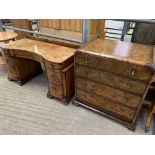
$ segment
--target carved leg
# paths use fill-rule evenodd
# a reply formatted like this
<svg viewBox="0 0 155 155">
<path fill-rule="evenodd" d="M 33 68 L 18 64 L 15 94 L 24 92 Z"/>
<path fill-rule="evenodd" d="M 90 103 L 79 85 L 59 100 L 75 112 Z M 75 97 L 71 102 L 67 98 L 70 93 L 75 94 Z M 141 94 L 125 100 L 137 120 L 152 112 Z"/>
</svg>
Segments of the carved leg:
<svg viewBox="0 0 155 155">
<path fill-rule="evenodd" d="M 62 103 L 66 106 L 71 102 L 65 101 Z"/>
<path fill-rule="evenodd" d="M 72 103 L 73 105 L 78 106 L 80 105 L 75 101 L 73 99 Z"/>
<path fill-rule="evenodd" d="M 151 106 L 148 111 L 148 113 L 145 126 L 145 132 L 148 132 L 151 124 L 151 120 L 153 115 L 153 108 L 155 107 Z M 154 106 L 155 106 L 155 105 L 154 104 Z"/>
<path fill-rule="evenodd" d="M 147 117 L 145 125 L 145 132 L 149 131 L 150 126 L 151 124 L 151 120 L 154 113 L 155 115 L 155 97 L 154 95 L 153 100 L 150 107 L 148 109 Z M 155 93 L 155 92 L 152 94 L 153 96 Z"/>
<path fill-rule="evenodd" d="M 133 132 L 135 131 L 135 125 L 134 125 L 127 126 L 128 129 Z"/>
<path fill-rule="evenodd" d="M 24 82 L 22 81 L 17 81 L 20 86 L 23 86 Z"/>
<path fill-rule="evenodd" d="M 64 103 L 63 101 L 64 105 L 66 105 L 67 106 L 70 102 L 70 98 L 68 98 L 64 99 Z"/>
<path fill-rule="evenodd" d="M 49 98 L 50 99 L 54 98 L 50 93 L 49 91 L 47 94 L 48 99 Z"/>
<path fill-rule="evenodd" d="M 9 76 L 8 79 L 9 81 L 13 81 Z"/>
</svg>

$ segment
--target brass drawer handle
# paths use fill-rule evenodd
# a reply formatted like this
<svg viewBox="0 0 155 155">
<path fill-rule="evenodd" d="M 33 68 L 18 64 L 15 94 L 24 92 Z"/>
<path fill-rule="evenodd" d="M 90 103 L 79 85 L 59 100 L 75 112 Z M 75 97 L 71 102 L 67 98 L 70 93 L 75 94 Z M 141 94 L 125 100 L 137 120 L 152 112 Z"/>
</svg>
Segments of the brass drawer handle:
<svg viewBox="0 0 155 155">
<path fill-rule="evenodd" d="M 85 62 L 85 64 L 88 64 L 88 59 L 86 57 Z"/>
<path fill-rule="evenodd" d="M 53 88 L 53 92 L 56 92 L 56 88 Z"/>
<path fill-rule="evenodd" d="M 129 89 L 132 87 L 132 83 L 130 82 L 128 82 L 126 87 Z"/>
<path fill-rule="evenodd" d="M 88 75 L 88 72 L 86 71 L 85 70 L 84 74 L 87 78 Z"/>
<path fill-rule="evenodd" d="M 83 95 L 84 99 L 86 99 L 88 97 L 85 95 Z"/>
<path fill-rule="evenodd" d="M 126 103 L 128 100 L 129 99 L 125 96 L 122 97 L 124 98 L 122 98 L 124 103 Z"/>
<path fill-rule="evenodd" d="M 136 72 L 133 68 L 131 74 L 133 76 L 134 76 Z"/>
</svg>

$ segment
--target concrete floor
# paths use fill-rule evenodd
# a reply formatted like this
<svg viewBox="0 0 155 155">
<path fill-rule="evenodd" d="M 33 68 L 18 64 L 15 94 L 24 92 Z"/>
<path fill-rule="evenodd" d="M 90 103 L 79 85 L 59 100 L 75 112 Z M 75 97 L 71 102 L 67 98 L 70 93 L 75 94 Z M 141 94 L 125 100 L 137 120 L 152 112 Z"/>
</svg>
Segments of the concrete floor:
<svg viewBox="0 0 155 155">
<path fill-rule="evenodd" d="M 16 135 L 23 134 L 83 134 L 103 134 L 107 135 L 108 134 L 127 135 L 148 134 L 152 134 L 153 128 L 153 124 L 151 127 L 149 132 L 145 133 L 144 129 L 144 125 L 146 116 L 146 112 L 144 108 L 140 113 L 137 123 L 136 131 L 132 132 L 120 124 L 108 118 L 102 116 L 98 114 L 84 108 L 75 106 L 70 103 L 68 106 L 64 106 L 62 103 L 57 100 L 53 99 L 49 99 L 46 97 L 47 89 L 47 82 L 46 78 L 45 73 L 38 76 L 34 78 L 27 83 L 23 86 L 19 86 L 17 83 L 8 81 L 7 78 L 7 73 L 6 69 L 4 65 L 0 65 L 0 135 L 7 134 L 18 134 Z"/>
</svg>

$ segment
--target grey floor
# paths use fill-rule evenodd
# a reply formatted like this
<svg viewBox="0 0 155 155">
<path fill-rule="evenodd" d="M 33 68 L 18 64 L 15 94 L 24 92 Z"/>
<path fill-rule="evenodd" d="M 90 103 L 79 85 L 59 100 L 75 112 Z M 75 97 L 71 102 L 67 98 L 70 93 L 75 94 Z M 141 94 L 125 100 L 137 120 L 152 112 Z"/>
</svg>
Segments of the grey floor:
<svg viewBox="0 0 155 155">
<path fill-rule="evenodd" d="M 19 86 L 17 83 L 8 81 L 7 78 L 7 74 L 6 69 L 4 65 L 0 65 L 0 135 L 7 134 L 67 134 L 118 134 L 125 134 L 129 135 L 140 134 L 152 134 L 153 128 L 153 124 L 151 127 L 149 132 L 147 133 L 144 132 L 144 124 L 146 116 L 145 109 L 142 109 L 138 119 L 137 124 L 136 131 L 132 132 L 120 124 L 98 114 L 88 110 L 81 107 L 77 107 L 71 104 L 71 103 L 67 106 L 65 106 L 60 102 L 54 99 L 49 99 L 46 97 L 47 89 L 47 82 L 46 78 L 45 73 L 38 76 L 33 79 L 27 83 L 23 86 Z"/>
</svg>

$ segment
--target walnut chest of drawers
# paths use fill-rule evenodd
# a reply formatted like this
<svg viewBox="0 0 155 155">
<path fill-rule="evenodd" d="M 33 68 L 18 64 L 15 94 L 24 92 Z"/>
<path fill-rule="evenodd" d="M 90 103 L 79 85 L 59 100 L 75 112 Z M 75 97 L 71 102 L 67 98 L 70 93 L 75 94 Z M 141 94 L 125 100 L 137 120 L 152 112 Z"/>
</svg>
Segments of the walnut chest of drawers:
<svg viewBox="0 0 155 155">
<path fill-rule="evenodd" d="M 109 117 L 119 121 L 124 124 L 130 129 L 134 130 L 136 120 L 146 94 L 151 83 L 154 77 L 154 54 L 153 47 L 145 45 L 128 43 L 119 41 L 109 40 L 96 39 L 77 50 L 75 54 L 75 98 L 73 103 L 77 105 L 81 105 L 85 107 L 96 111 Z"/>
</svg>

